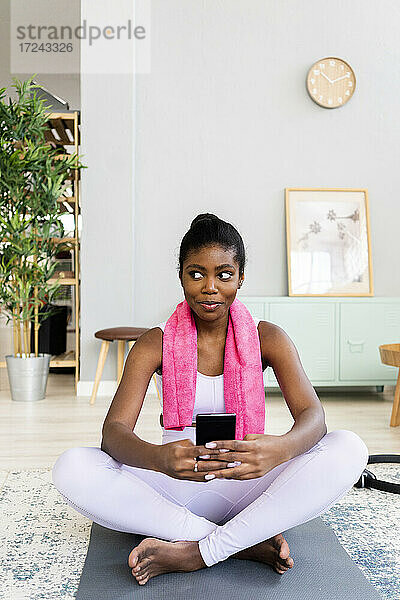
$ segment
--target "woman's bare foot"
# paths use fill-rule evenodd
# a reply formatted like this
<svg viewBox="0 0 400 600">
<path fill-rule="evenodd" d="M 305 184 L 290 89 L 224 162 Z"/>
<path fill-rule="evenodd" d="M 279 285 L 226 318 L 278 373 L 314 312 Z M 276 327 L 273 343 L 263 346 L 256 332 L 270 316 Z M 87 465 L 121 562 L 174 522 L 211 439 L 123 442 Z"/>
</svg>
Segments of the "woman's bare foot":
<svg viewBox="0 0 400 600">
<path fill-rule="evenodd" d="M 140 585 L 144 585 L 151 578 L 160 574 L 170 572 L 188 572 L 198 570 L 207 566 L 201 556 L 197 541 L 183 541 L 169 542 L 155 538 L 146 538 L 130 552 L 128 563 L 132 569 L 132 573 Z M 267 540 L 259 543 L 236 554 L 232 555 L 233 558 L 254 560 L 272 565 L 276 572 L 282 574 L 295 563 L 289 555 L 289 546 L 281 533 Z"/>
<path fill-rule="evenodd" d="M 282 534 L 278 534 L 253 546 L 245 549 L 231 556 L 231 558 L 243 559 L 259 561 L 272 566 L 277 573 L 282 574 L 293 567 L 294 561 L 289 555 L 289 546 Z"/>
<path fill-rule="evenodd" d="M 198 570 L 207 566 L 204 562 L 202 558 L 199 550 L 197 541 L 182 541 L 170 542 L 153 538 L 146 538 L 130 552 L 128 563 L 132 569 L 132 573 L 136 578 L 139 584 L 143 585 L 151 578 L 163 573 L 183 571 L 188 572 Z"/>
</svg>

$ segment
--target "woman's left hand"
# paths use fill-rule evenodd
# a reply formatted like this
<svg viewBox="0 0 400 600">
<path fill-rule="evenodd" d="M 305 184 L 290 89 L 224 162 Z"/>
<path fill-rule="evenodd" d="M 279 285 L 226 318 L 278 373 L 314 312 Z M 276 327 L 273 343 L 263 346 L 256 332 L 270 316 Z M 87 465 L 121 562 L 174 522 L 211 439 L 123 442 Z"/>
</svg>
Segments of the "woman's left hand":
<svg viewBox="0 0 400 600">
<path fill-rule="evenodd" d="M 286 458 L 284 436 L 261 434 L 247 434 L 243 440 L 215 441 L 216 446 L 210 449 L 212 453 L 209 459 L 204 459 L 198 462 L 198 469 L 212 475 L 216 478 L 246 480 L 260 477 L 288 459 Z M 216 458 L 215 453 L 218 453 L 218 461 L 222 460 L 227 462 L 227 467 L 224 469 L 212 470 L 207 470 L 207 462 Z M 241 462 L 236 466 L 228 466 L 228 463 Z M 226 449 L 228 452 L 221 452 L 221 449 Z"/>
</svg>

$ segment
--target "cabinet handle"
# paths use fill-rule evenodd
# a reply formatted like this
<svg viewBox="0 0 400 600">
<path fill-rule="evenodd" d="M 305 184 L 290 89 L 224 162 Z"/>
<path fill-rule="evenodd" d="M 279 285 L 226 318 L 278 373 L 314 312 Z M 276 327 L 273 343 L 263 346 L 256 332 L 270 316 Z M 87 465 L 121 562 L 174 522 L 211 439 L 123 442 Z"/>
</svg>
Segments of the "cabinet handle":
<svg viewBox="0 0 400 600">
<path fill-rule="evenodd" d="M 348 345 L 349 343 L 350 348 L 350 352 L 354 353 L 357 352 L 363 352 L 363 348 L 360 347 L 363 346 L 365 342 L 366 341 L 353 341 L 347 340 Z M 358 346 L 359 348 L 357 349 L 353 348 L 353 346 Z"/>
</svg>

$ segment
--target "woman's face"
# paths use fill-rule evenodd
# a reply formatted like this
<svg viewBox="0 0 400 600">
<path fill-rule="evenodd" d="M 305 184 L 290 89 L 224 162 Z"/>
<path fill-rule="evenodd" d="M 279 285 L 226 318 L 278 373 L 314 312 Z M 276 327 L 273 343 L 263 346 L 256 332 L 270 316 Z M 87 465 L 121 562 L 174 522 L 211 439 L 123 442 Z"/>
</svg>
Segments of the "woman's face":
<svg viewBox="0 0 400 600">
<path fill-rule="evenodd" d="M 202 319 L 208 321 L 213 321 L 225 316 L 236 296 L 237 290 L 245 279 L 243 274 L 239 279 L 239 266 L 234 257 L 234 250 L 226 250 L 218 245 L 212 245 L 200 249 L 191 251 L 184 262 L 182 271 L 181 282 L 186 300 L 194 312 Z"/>
</svg>

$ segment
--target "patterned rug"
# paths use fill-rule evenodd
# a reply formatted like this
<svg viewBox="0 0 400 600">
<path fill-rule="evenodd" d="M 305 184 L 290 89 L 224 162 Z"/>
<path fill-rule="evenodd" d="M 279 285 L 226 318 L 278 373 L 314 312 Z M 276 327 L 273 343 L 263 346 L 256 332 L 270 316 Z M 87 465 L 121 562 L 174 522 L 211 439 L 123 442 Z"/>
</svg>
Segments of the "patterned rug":
<svg viewBox="0 0 400 600">
<path fill-rule="evenodd" d="M 92 522 L 68 506 L 52 484 L 50 469 L 10 471 L 0 493 L 1 544 L 0 553 L 0 598 L 8 600 L 74 600 L 87 550 Z M 400 600 L 400 495 L 371 490 L 352 488 L 346 496 L 322 516 L 323 521 L 331 525 L 343 547 L 361 569 L 368 580 L 378 589 L 384 600 Z M 382 479 L 400 482 L 400 468 L 396 465 L 370 465 L 369 469 Z"/>
</svg>

